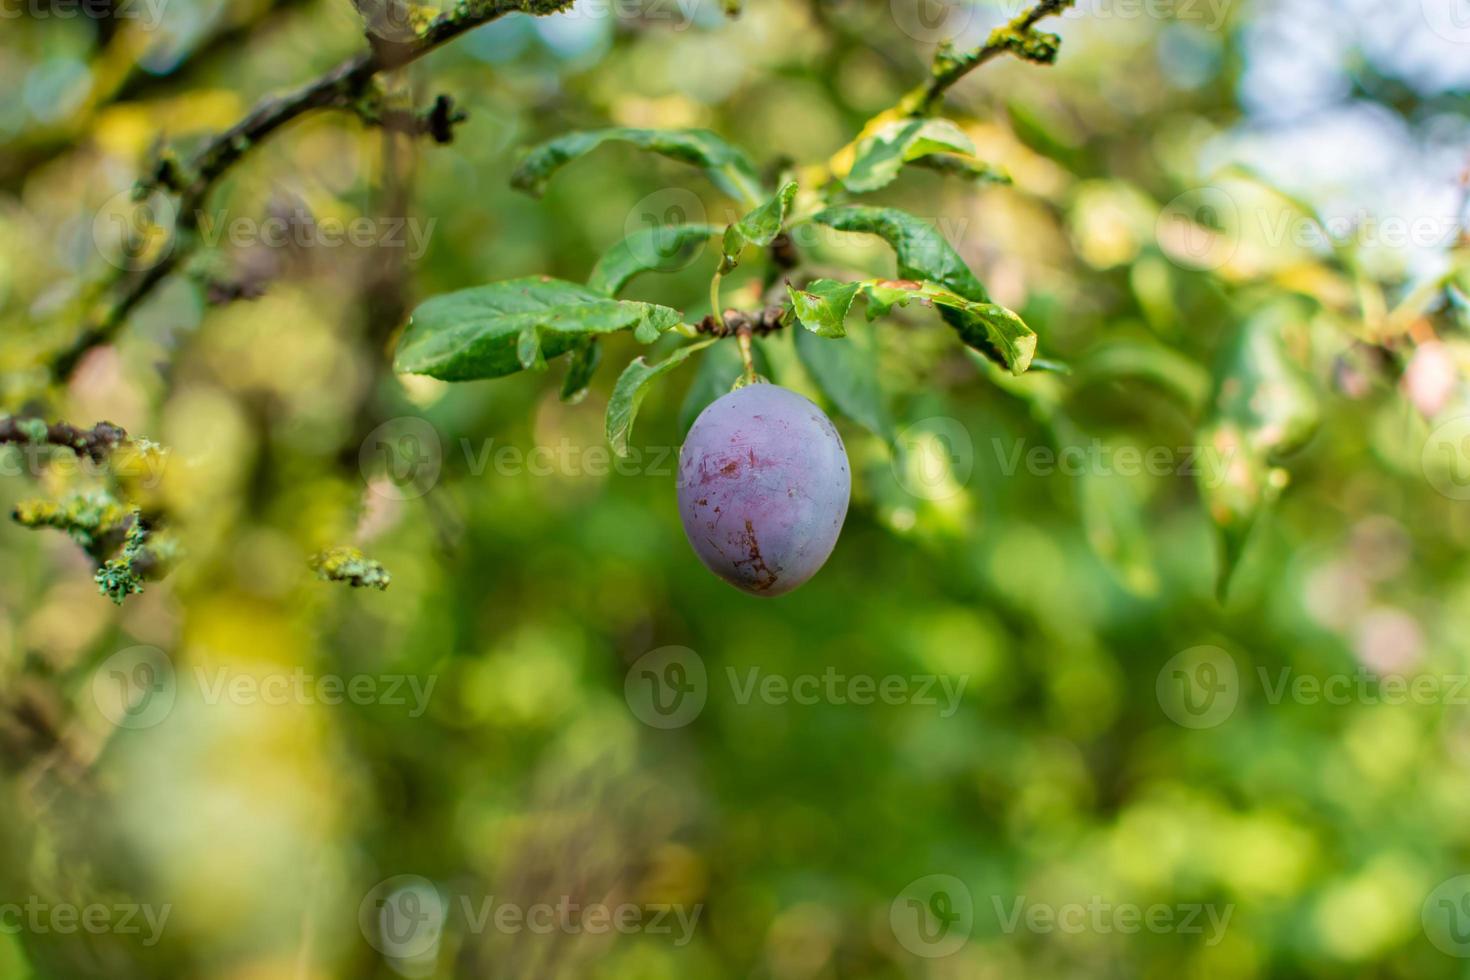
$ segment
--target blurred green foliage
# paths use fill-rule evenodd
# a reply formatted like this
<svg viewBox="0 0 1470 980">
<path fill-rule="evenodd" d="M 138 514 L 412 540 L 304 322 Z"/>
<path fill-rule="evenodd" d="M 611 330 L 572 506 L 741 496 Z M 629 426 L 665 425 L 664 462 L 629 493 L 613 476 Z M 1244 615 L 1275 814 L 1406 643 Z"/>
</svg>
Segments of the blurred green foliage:
<svg viewBox="0 0 1470 980">
<path fill-rule="evenodd" d="M 813 582 L 779 601 L 745 597 L 706 573 L 682 538 L 673 493 L 687 387 L 716 392 L 740 371 L 725 341 L 650 386 L 625 463 L 609 456 L 602 409 L 624 364 L 674 348 L 610 335 L 585 400 L 560 401 L 560 369 L 456 386 L 388 372 L 394 336 L 414 301 L 494 280 L 545 274 L 577 283 L 650 212 L 724 226 L 746 210 L 686 166 L 613 144 L 569 165 L 538 202 L 508 185 L 521 148 L 584 126 L 706 127 L 751 150 L 761 168 L 824 162 L 925 77 L 940 28 L 912 3 L 753 1 L 732 21 L 715 5 L 588 6 L 552 19 L 513 17 L 476 31 L 389 79 L 392 95 L 420 108 L 445 91 L 469 114 L 446 147 L 388 136 L 345 113 L 314 113 L 265 142 L 220 184 L 206 227 L 220 233 L 61 388 L 45 391 L 41 360 L 71 337 L 117 257 L 115 223 L 158 140 L 186 153 L 271 93 L 301 84 L 363 47 L 360 13 L 338 0 L 164 0 L 104 19 L 38 1 L 6 9 L 0 52 L 0 298 L 0 405 L 89 425 L 104 418 L 170 448 L 167 467 L 130 491 L 167 513 L 181 552 L 173 572 L 118 608 L 96 595 L 91 561 L 60 533 L 0 526 L 0 975 L 7 977 L 1086 977 L 1463 976 L 1454 878 L 1470 870 L 1470 636 L 1464 444 L 1467 271 L 1454 168 L 1434 168 L 1467 146 L 1462 45 L 1411 10 L 1397 35 L 1346 0 L 1155 10 L 1096 3 L 1053 24 L 1064 42 L 1055 67 L 997 60 L 955 87 L 947 113 L 1008 186 L 909 167 L 871 199 L 926 218 L 1070 372 L 1012 376 L 964 350 L 932 310 L 849 332 L 872 365 L 895 441 L 842 421 L 855 476 L 853 506 L 834 556 Z M 487 896 L 522 907 L 564 900 L 699 910 L 690 936 L 495 929 L 465 914 Z M 957 706 L 741 698 L 750 675 L 941 679 L 964 686 Z M 650 650 L 689 648 L 705 669 L 706 704 L 686 725 L 660 730 L 633 709 L 628 673 Z M 974 914 L 958 950 L 934 959 L 892 922 L 911 883 L 939 873 L 964 883 Z M 1015 905 L 1229 909 L 1223 931 L 1007 925 Z M 413 956 L 384 955 L 380 882 L 421 875 L 446 904 L 447 920 Z M 0 506 L 86 489 L 95 477 L 62 453 L 1 448 Z M 1451 231 L 1430 250 L 1386 247 L 1359 225 L 1324 246 L 1312 235 L 1370 191 L 1381 220 L 1445 216 Z M 626 295 L 701 316 L 720 253 L 713 241 L 679 270 L 635 280 Z M 392 572 L 386 592 L 320 582 L 309 557 L 353 545 Z M 1294 163 L 1303 189 L 1259 173 L 1259 143 L 1285 133 L 1360 168 Z M 813 245 L 814 258 L 893 275 L 894 259 L 876 239 L 831 236 Z M 762 373 L 817 398 L 788 328 L 760 341 Z M 1216 600 L 1222 553 L 1211 506 L 1234 518 L 1259 499 L 1229 591 Z M 948 7 L 943 27 L 971 48 L 1015 9 Z M 324 234 L 363 218 L 402 219 L 403 248 Z M 110 911 L 97 931 L 26 920 L 25 905 Z M 1265 376 L 1315 400 L 1320 426 L 1308 441 Z M 1232 710 L 1197 727 L 1188 700 L 1208 681 Z M 731 273 L 724 295 L 754 298 L 761 283 L 753 261 Z M 259 239 L 266 216 L 300 232 L 279 248 Z M 1268 322 L 1270 357 L 1230 354 Z M 1387 695 L 1393 678 L 1429 681 L 1426 697 Z M 1284 63 L 1317 65 L 1312 78 L 1271 75 Z M 1414 180 L 1442 195 L 1393 196 Z M 154 941 L 141 908 L 166 915 Z M 1331 699 L 1309 685 L 1350 678 Z"/>
</svg>

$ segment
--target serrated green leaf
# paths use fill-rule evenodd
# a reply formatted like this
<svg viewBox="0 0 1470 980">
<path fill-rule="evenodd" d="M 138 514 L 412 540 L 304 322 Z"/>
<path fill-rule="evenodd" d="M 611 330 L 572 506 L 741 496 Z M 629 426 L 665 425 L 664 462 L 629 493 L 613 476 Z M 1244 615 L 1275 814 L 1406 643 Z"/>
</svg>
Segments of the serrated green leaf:
<svg viewBox="0 0 1470 980">
<path fill-rule="evenodd" d="M 1211 402 L 1210 415 L 1198 433 L 1201 464 L 1196 468 L 1201 494 L 1223 546 L 1217 590 L 1223 598 L 1257 519 L 1273 503 L 1289 479 L 1281 462 L 1308 442 L 1320 423 L 1320 407 L 1314 385 L 1287 353 L 1282 332 L 1290 313 L 1286 308 L 1246 321 L 1222 354 Z"/>
<path fill-rule="evenodd" d="M 879 436 L 891 445 L 895 439 L 892 418 L 878 378 L 877 342 L 872 328 L 864 324 L 847 336 L 839 339 L 824 338 L 805 330 L 795 332 L 794 340 L 797 353 L 803 365 L 819 388 L 841 413 Z"/>
<path fill-rule="evenodd" d="M 745 215 L 737 222 L 726 229 L 723 240 L 724 260 L 721 267 L 723 271 L 728 271 L 736 266 L 739 254 L 748 243 L 763 248 L 771 244 L 781 232 L 787 213 L 798 188 L 797 183 L 789 181 L 770 199 Z"/>
<path fill-rule="evenodd" d="M 841 182 L 852 193 L 866 193 L 880 189 L 893 181 L 904 165 L 933 154 L 946 152 L 972 155 L 975 151 L 974 143 L 953 123 L 946 119 L 918 119 L 896 120 L 859 142 L 856 147 L 853 165 Z"/>
<path fill-rule="evenodd" d="M 626 456 L 634 422 L 639 408 L 652 382 L 684 362 L 693 354 L 716 342 L 715 337 L 676 349 L 660 362 L 651 365 L 643 356 L 632 361 L 619 377 L 608 402 L 606 417 L 606 434 L 613 451 L 619 456 Z"/>
<path fill-rule="evenodd" d="M 862 286 L 859 282 L 842 283 L 823 279 L 810 283 L 805 290 L 798 289 L 787 283 L 787 290 L 792 300 L 794 314 L 802 326 L 821 337 L 834 338 L 845 336 L 845 321 L 852 303 Z"/>
<path fill-rule="evenodd" d="M 936 305 L 941 306 L 941 316 L 955 328 L 966 345 L 985 354 L 1009 369 L 1013 375 L 1024 374 L 1032 365 L 1037 347 L 1037 336 L 1019 315 L 1005 307 L 992 303 L 950 303 L 936 299 Z"/>
<path fill-rule="evenodd" d="M 575 404 L 585 397 L 592 378 L 601 360 L 601 348 L 599 340 L 594 337 L 573 349 L 560 394 L 561 401 Z"/>
<path fill-rule="evenodd" d="M 989 294 L 958 254 L 939 232 L 917 217 L 893 208 L 850 205 L 825 209 L 813 216 L 812 220 L 841 231 L 871 234 L 882 237 L 893 249 L 898 258 L 898 278 L 924 280 L 938 284 L 965 298 L 978 302 L 989 302 Z"/>
<path fill-rule="evenodd" d="M 845 206 L 826 209 L 813 216 L 812 220 L 839 230 L 879 235 L 895 250 L 900 280 L 926 280 L 975 305 L 969 306 L 935 300 L 945 321 L 955 329 L 963 342 L 1019 374 L 1028 369 L 1036 348 L 1036 335 L 1012 312 L 990 302 L 987 290 L 940 233 L 921 220 L 898 209 L 861 206 Z M 878 296 L 880 309 L 885 300 Z"/>
<path fill-rule="evenodd" d="M 395 353 L 394 370 L 401 373 L 422 374 L 449 381 L 462 381 L 505 376 L 570 351 L 592 336 L 632 328 L 640 342 L 650 342 L 682 320 L 677 310 L 649 303 L 613 300 L 582 285 L 545 277 L 526 277 L 463 290 L 431 298 L 416 309 Z"/>
<path fill-rule="evenodd" d="M 869 305 L 869 319 L 885 314 L 895 305 L 906 305 L 913 300 L 938 307 L 968 346 L 985 354 L 1018 376 L 1032 367 L 1037 343 L 1036 336 L 1018 315 L 1002 306 L 988 302 L 975 302 L 932 283 L 909 280 L 868 280 L 858 284 Z"/>
<path fill-rule="evenodd" d="M 613 127 L 596 130 L 571 132 L 536 146 L 524 155 L 511 177 L 512 187 L 539 196 L 554 173 L 561 167 L 609 141 L 625 142 L 669 158 L 701 167 L 718 188 L 753 207 L 765 197 L 756 169 L 744 152 L 709 130 L 699 129 L 654 130 L 625 127 Z"/>
<path fill-rule="evenodd" d="M 645 272 L 672 271 L 683 266 L 689 258 L 692 246 L 703 243 L 720 232 L 719 226 L 706 224 L 652 225 L 626 237 L 607 251 L 598 261 L 588 278 L 588 288 L 611 296 L 616 295 L 634 277 Z"/>
</svg>

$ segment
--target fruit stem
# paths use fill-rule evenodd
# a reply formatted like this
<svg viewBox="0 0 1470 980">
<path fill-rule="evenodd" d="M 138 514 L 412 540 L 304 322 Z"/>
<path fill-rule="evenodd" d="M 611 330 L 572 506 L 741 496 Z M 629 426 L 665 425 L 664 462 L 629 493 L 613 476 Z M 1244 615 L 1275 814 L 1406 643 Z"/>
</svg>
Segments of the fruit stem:
<svg viewBox="0 0 1470 980">
<path fill-rule="evenodd" d="M 737 340 L 744 367 L 744 380 L 746 384 L 754 383 L 757 379 L 752 350 L 752 336 L 750 327 L 748 325 L 739 329 L 737 333 Z"/>
<path fill-rule="evenodd" d="M 724 320 L 720 298 L 720 284 L 723 274 L 717 270 L 713 275 L 710 286 L 710 293 L 711 313 L 717 324 L 723 326 Z"/>
</svg>

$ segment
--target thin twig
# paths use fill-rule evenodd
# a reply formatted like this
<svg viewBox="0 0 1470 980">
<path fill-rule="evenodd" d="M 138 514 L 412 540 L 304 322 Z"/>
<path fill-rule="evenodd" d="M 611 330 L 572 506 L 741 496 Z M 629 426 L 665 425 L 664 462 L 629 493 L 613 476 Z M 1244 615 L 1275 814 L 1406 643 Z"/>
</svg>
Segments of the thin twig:
<svg viewBox="0 0 1470 980">
<path fill-rule="evenodd" d="M 99 463 L 115 448 L 127 441 L 127 433 L 122 428 L 107 422 L 100 422 L 90 429 L 81 429 L 63 421 L 48 424 L 43 420 L 35 418 L 18 418 L 7 416 L 0 418 L 0 444 L 10 443 L 35 445 L 39 444 L 68 449 L 80 457 L 84 456 Z"/>
<path fill-rule="evenodd" d="M 1057 15 L 1074 5 L 1075 0 L 1041 0 L 1036 5 L 992 32 L 984 46 L 959 55 L 945 47 L 936 58 L 931 77 L 904 97 L 900 104 L 909 115 L 926 115 L 940 100 L 946 91 L 971 71 L 1004 53 L 1012 53 L 1027 60 L 1047 64 L 1055 62 L 1059 42 L 1055 36 L 1034 31 L 1035 25 L 1047 17 Z"/>
<path fill-rule="evenodd" d="M 111 341 L 137 305 L 197 246 L 194 236 L 201 209 L 219 178 L 261 141 L 304 113 L 323 108 L 348 108 L 366 93 L 369 84 L 379 73 L 407 65 L 465 33 L 512 12 L 547 15 L 565 9 L 573 0 L 466 0 L 452 11 L 436 18 L 415 40 L 401 45 L 374 40 L 369 50 L 350 58 L 290 95 L 263 99 L 242 121 L 208 142 L 169 187 L 179 193 L 177 224 L 170 250 L 155 266 L 133 274 L 120 274 L 111 285 L 115 295 L 51 363 L 51 376 L 58 381 L 67 379 L 87 351 Z"/>
</svg>

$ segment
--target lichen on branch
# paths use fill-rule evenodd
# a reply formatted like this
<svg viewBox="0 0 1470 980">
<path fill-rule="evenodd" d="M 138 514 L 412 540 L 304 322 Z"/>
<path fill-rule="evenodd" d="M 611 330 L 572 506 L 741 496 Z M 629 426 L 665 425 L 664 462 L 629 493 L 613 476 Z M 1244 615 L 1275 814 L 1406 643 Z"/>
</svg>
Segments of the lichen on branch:
<svg viewBox="0 0 1470 980">
<path fill-rule="evenodd" d="M 127 441 L 127 434 L 125 430 L 108 422 L 99 422 L 90 429 L 81 429 L 62 421 L 47 423 L 37 417 L 0 417 L 0 444 L 18 444 L 36 446 L 51 446 L 70 450 L 78 456 L 87 458 L 94 462 L 100 462 L 112 451 Z"/>
<path fill-rule="evenodd" d="M 199 243 L 196 222 L 218 180 L 263 140 L 297 118 L 317 109 L 353 109 L 365 97 L 375 76 L 412 63 L 460 35 L 514 12 L 542 16 L 566 10 L 574 0 L 463 0 L 451 10 L 436 17 L 414 39 L 401 44 L 372 39 L 367 49 L 290 94 L 261 100 L 240 122 L 207 142 L 188 163 L 181 163 L 164 153 L 148 178 L 140 182 L 136 192 L 143 197 L 158 190 L 178 196 L 172 246 L 164 257 L 145 271 L 119 272 L 102 287 L 107 297 L 70 343 L 49 358 L 49 372 L 53 381 L 66 381 L 89 350 L 112 341 L 135 308 L 192 253 Z M 443 106 L 438 121 L 431 116 L 426 120 L 430 136 L 447 135 L 455 121 L 451 107 Z"/>
<path fill-rule="evenodd" d="M 321 580 L 343 582 L 355 588 L 364 587 L 386 590 L 391 582 L 391 575 L 380 562 L 366 557 L 358 548 L 338 546 L 322 550 L 312 557 L 310 564 Z"/>
</svg>

